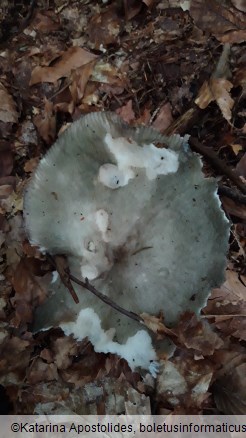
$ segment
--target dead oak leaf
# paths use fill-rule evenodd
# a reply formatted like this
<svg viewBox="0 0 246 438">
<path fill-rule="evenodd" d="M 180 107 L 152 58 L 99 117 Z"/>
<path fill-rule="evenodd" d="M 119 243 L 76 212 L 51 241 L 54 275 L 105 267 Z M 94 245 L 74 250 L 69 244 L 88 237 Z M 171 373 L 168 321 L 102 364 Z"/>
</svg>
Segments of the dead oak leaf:
<svg viewBox="0 0 246 438">
<path fill-rule="evenodd" d="M 0 113 L 0 121 L 4 122 L 5 123 L 17 123 L 18 119 L 18 114 L 16 110 L 16 106 L 14 101 L 12 97 L 8 92 L 4 85 L 0 83 L 0 100 L 1 104 Z"/>
<path fill-rule="evenodd" d="M 83 97 L 84 96 L 86 87 L 90 77 L 93 71 L 96 61 L 94 60 L 73 71 L 71 75 L 71 80 L 72 82 L 69 88 L 73 99 L 73 102 L 76 103 L 80 102 Z"/>
<path fill-rule="evenodd" d="M 229 92 L 233 86 L 231 82 L 224 78 L 215 78 L 211 77 L 209 82 L 205 81 L 202 86 L 196 99 L 195 102 L 201 109 L 205 109 L 212 101 L 216 101 L 225 119 L 229 122 L 231 119 L 231 110 L 234 104 L 234 102 L 229 93 Z"/>
<path fill-rule="evenodd" d="M 226 274 L 226 281 L 220 288 L 214 289 L 205 309 L 204 307 L 204 312 L 209 318 L 213 317 L 215 326 L 227 337 L 232 336 L 241 340 L 246 340 L 246 323 L 245 319 L 246 309 L 246 288 L 243 283 L 246 284 L 246 280 L 245 276 L 241 276 L 241 281 L 240 281 L 236 272 L 227 269 Z"/>
<path fill-rule="evenodd" d="M 66 51 L 62 53 L 61 57 L 59 59 L 54 65 L 46 67 L 36 66 L 32 72 L 30 83 L 32 85 L 42 82 L 49 82 L 54 83 L 62 77 L 66 77 L 70 76 L 72 70 L 74 70 L 96 59 L 98 56 L 80 47 L 76 46 L 70 48 Z"/>
<path fill-rule="evenodd" d="M 148 329 L 157 334 L 160 339 L 161 339 L 166 335 L 171 336 L 169 337 L 175 338 L 177 335 L 170 329 L 165 326 L 163 322 L 163 318 L 161 317 L 157 317 L 146 313 L 145 313 L 140 314 L 141 319 L 142 317 L 143 323 Z"/>
<path fill-rule="evenodd" d="M 202 0 L 191 0 L 190 13 L 196 26 L 204 31 L 213 35 L 220 41 L 227 42 L 235 42 L 239 43 L 242 42 L 242 34 L 245 30 L 245 17 L 242 11 L 235 8 L 228 2 L 224 4 L 219 0 L 208 0 L 205 2 Z M 233 34 L 232 41 L 230 39 L 231 34 Z"/>
<path fill-rule="evenodd" d="M 43 114 L 39 114 L 34 117 L 33 121 L 41 137 L 47 144 L 51 144 L 54 141 L 56 133 L 56 116 L 54 112 L 54 106 L 52 102 L 45 98 L 45 106 L 43 112 Z"/>
<path fill-rule="evenodd" d="M 41 358 L 37 358 L 32 364 L 29 369 L 27 375 L 27 381 L 32 385 L 33 385 L 40 382 L 46 382 L 56 380 L 58 380 L 58 374 L 56 365 L 54 363 L 50 363 L 50 364 L 44 362 Z"/>
<path fill-rule="evenodd" d="M 214 394 L 215 402 L 219 410 L 228 415 L 241 415 L 245 414 L 246 410 L 246 369 L 245 354 L 242 358 L 242 363 L 236 366 L 224 373 L 224 375 L 217 380 L 214 385 Z"/>
<path fill-rule="evenodd" d="M 190 312 L 185 312 L 181 317 L 180 321 L 178 325 L 174 331 L 177 337 L 179 343 L 189 349 L 192 349 L 198 352 L 204 356 L 209 356 L 213 354 L 215 350 L 221 348 L 223 344 L 222 339 L 212 330 L 210 326 L 206 321 L 202 320 L 198 320 L 197 316 Z"/>
</svg>

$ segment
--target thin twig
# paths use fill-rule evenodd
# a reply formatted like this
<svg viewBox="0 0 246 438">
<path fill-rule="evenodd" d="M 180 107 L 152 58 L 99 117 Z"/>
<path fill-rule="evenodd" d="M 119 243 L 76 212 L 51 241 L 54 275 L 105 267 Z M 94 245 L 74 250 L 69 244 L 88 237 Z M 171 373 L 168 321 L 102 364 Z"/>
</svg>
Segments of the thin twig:
<svg viewBox="0 0 246 438">
<path fill-rule="evenodd" d="M 133 312 L 127 310 L 118 305 L 114 302 L 108 297 L 100 292 L 93 286 L 90 284 L 87 278 L 83 281 L 78 279 L 70 273 L 68 274 L 70 279 L 70 280 L 79 285 L 85 288 L 91 292 L 96 296 L 102 301 L 109 305 L 109 306 L 113 308 L 124 315 L 140 323 L 144 322 L 142 318 L 140 316 Z"/>
<path fill-rule="evenodd" d="M 195 138 L 194 137 L 190 137 L 189 142 L 193 150 L 194 150 L 210 160 L 211 162 L 214 166 L 215 167 L 220 170 L 220 172 L 226 176 L 239 188 L 242 193 L 246 195 L 246 184 L 244 184 L 240 178 L 235 174 L 231 168 L 227 166 L 225 162 L 219 158 L 215 152 L 210 148 L 206 146 L 205 146 L 201 143 Z"/>
<path fill-rule="evenodd" d="M 62 282 L 69 291 L 72 297 L 76 304 L 80 303 L 79 302 L 79 299 L 76 293 L 70 280 L 70 275 L 66 261 L 66 258 L 63 256 L 57 255 L 53 257 L 49 254 L 47 254 L 47 258 L 55 268 L 57 271 L 59 275 Z"/>
</svg>

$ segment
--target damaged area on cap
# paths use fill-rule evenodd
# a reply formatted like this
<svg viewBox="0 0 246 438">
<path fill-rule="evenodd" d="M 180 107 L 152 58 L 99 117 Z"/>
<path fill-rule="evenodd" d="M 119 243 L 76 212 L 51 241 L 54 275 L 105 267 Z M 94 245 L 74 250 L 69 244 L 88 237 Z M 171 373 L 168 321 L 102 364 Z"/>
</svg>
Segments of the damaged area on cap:
<svg viewBox="0 0 246 438">
<path fill-rule="evenodd" d="M 150 128 L 143 127 L 131 128 L 112 113 L 92 113 L 75 122 L 57 141 L 41 161 L 31 180 L 25 196 L 24 209 L 26 227 L 30 240 L 52 254 L 67 254 L 70 271 L 77 278 L 88 278 L 96 288 L 120 306 L 135 313 L 163 314 L 166 324 L 174 325 L 184 311 L 189 310 L 198 314 L 206 302 L 212 287 L 220 285 L 224 277 L 229 227 L 228 222 L 219 204 L 216 181 L 204 178 L 199 157 L 190 152 L 187 142 L 188 138 L 177 135 L 165 137 Z M 151 335 L 136 322 L 119 313 L 86 290 L 75 285 L 75 290 L 79 298 L 79 305 L 73 302 L 65 287 L 58 278 L 50 287 L 49 296 L 45 303 L 37 308 L 33 327 L 34 331 L 60 326 L 66 334 L 73 334 L 77 339 L 89 338 L 98 352 L 115 353 L 127 360 L 132 369 L 139 366 L 146 369 L 157 359 Z"/>
<path fill-rule="evenodd" d="M 120 138 L 113 138 L 111 134 L 107 133 L 105 137 L 105 142 L 109 150 L 112 154 L 118 165 L 113 165 L 109 163 L 102 165 L 99 170 L 98 180 L 107 187 L 114 189 L 125 186 L 132 179 L 136 177 L 138 168 L 145 169 L 146 175 L 149 180 L 155 179 L 159 175 L 165 175 L 176 172 L 178 169 L 179 164 L 178 153 L 164 148 L 158 148 L 152 143 L 139 146 L 136 141 L 135 141 L 130 138 L 118 137 Z"/>
</svg>

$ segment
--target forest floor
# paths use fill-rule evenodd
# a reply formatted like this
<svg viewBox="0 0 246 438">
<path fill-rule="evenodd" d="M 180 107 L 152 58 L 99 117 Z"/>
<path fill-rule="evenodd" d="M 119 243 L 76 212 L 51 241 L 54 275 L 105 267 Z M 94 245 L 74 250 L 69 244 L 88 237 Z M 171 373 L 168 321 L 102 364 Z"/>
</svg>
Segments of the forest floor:
<svg viewBox="0 0 246 438">
<path fill-rule="evenodd" d="M 246 30 L 245 7 L 241 0 L 177 1 L 131 0 L 106 1 L 72 0 L 33 0 L 21 2 L 2 2 L 0 44 L 0 278 L 1 295 L 0 300 L 0 371 L 1 413 L 73 413 L 84 414 L 153 413 L 158 414 L 175 413 L 190 414 L 203 413 L 246 414 L 246 269 L 245 260 L 246 238 L 246 155 L 245 150 L 246 118 Z M 150 125 L 165 134 L 186 133 L 191 136 L 191 149 L 202 154 L 205 175 L 218 178 L 218 191 L 224 211 L 231 224 L 231 230 L 225 283 L 213 291 L 200 321 L 192 318 L 182 321 L 183 336 L 172 358 L 162 358 L 163 367 L 156 380 L 148 373 L 132 372 L 125 361 L 116 356 L 95 353 L 89 341 L 78 342 L 55 329 L 33 335 L 30 330 L 36 306 L 46 298 L 45 278 L 52 269 L 50 262 L 28 243 L 23 224 L 23 192 L 39 161 L 61 132 L 82 115 L 103 109 L 118 113 L 127 123 Z M 182 390 L 173 386 L 173 374 Z"/>
</svg>

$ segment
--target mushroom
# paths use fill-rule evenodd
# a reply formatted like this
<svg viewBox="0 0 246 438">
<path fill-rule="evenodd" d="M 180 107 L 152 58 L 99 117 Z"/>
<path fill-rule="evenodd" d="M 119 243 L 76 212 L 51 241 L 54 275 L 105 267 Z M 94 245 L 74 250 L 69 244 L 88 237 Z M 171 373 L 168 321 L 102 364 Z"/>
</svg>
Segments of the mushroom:
<svg viewBox="0 0 246 438">
<path fill-rule="evenodd" d="M 130 127 L 113 113 L 100 112 L 88 114 L 72 124 L 61 136 L 41 160 L 25 193 L 24 210 L 26 228 L 31 242 L 50 254 L 66 254 L 72 275 L 78 278 L 88 278 L 94 286 L 121 306 L 132 312 L 154 314 L 163 313 L 166 324 L 175 325 L 184 311 L 188 310 L 198 314 L 207 301 L 211 289 L 221 284 L 224 277 L 228 239 L 229 224 L 220 206 L 215 179 L 204 177 L 200 158 L 189 150 L 187 135 L 183 138 L 178 135 L 166 137 L 148 127 Z M 153 363 L 157 358 L 154 339 L 140 324 L 119 313 L 86 290 L 74 286 L 79 298 L 79 304 L 74 303 L 59 277 L 50 287 L 50 293 L 45 303 L 37 308 L 33 331 L 60 326 L 66 335 L 71 334 L 78 339 L 88 337 L 97 352 L 115 353 L 126 359 L 132 369 L 139 367 L 153 370 Z"/>
</svg>

